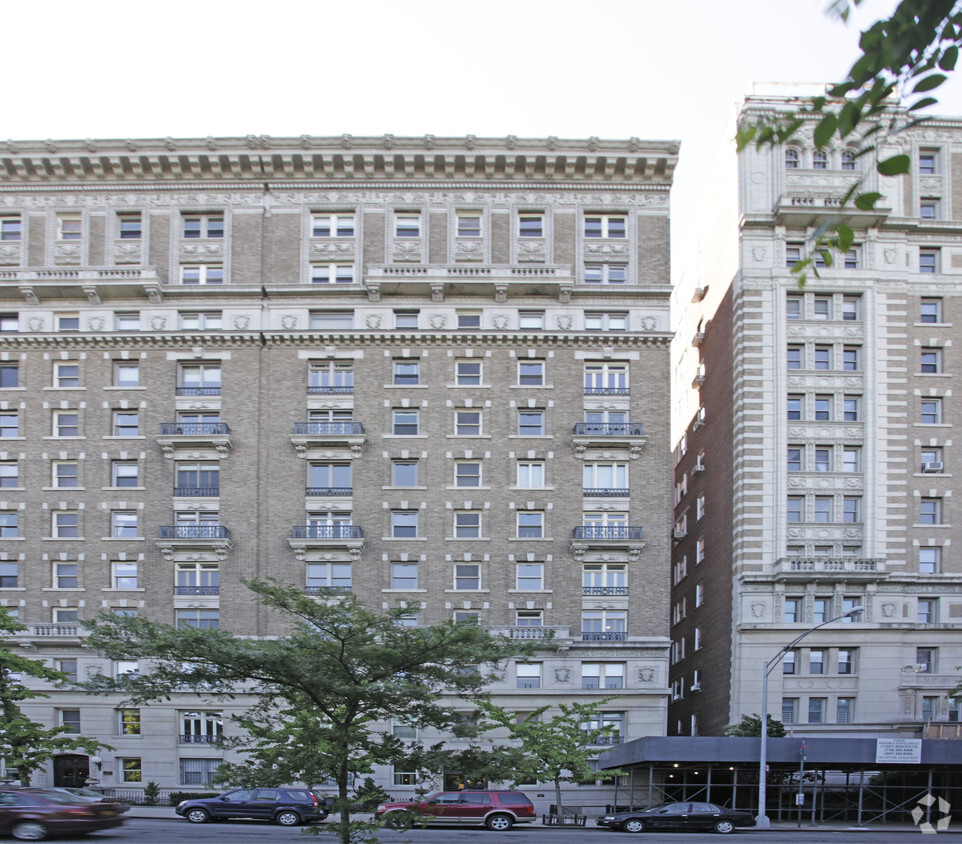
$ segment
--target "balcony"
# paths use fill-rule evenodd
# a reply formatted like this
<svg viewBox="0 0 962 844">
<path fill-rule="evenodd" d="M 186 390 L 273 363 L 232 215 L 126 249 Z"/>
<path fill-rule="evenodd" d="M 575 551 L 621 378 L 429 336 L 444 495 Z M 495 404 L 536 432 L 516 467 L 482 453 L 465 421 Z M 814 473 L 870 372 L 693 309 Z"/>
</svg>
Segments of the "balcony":
<svg viewBox="0 0 962 844">
<path fill-rule="evenodd" d="M 775 580 L 816 581 L 861 581 L 883 580 L 887 575 L 885 559 L 815 557 L 811 558 L 780 558 L 773 563 L 773 575 Z"/>
<path fill-rule="evenodd" d="M 365 281 L 369 301 L 378 302 L 382 294 L 397 295 L 429 295 L 434 302 L 443 302 L 446 296 L 483 296 L 497 302 L 505 302 L 509 296 L 518 297 L 556 295 L 561 303 L 569 302 L 574 283 L 574 275 L 571 266 L 537 263 L 510 265 L 497 265 L 465 262 L 457 264 L 421 264 L 415 263 L 368 266 Z M 449 328 L 457 330 L 453 324 Z"/>
<path fill-rule="evenodd" d="M 351 586 L 306 586 L 304 592 L 309 595 L 346 595 L 352 592 Z"/>
<path fill-rule="evenodd" d="M 224 422 L 170 422 L 161 424 L 157 441 L 166 457 L 172 458 L 178 449 L 215 449 L 219 457 L 226 458 L 232 448 L 230 427 Z"/>
<path fill-rule="evenodd" d="M 628 596 L 628 586 L 583 586 L 582 596 Z"/>
<path fill-rule="evenodd" d="M 219 497 L 219 487 L 175 487 L 173 493 L 174 497 Z"/>
<path fill-rule="evenodd" d="M 625 396 L 629 395 L 629 389 L 627 385 L 598 386 L 584 385 L 583 392 L 584 395 L 599 396 L 610 396 L 614 395 Z"/>
<path fill-rule="evenodd" d="M 583 497 L 629 497 L 629 488 L 583 488 Z"/>
<path fill-rule="evenodd" d="M 359 458 L 366 441 L 363 428 L 360 422 L 346 421 L 333 421 L 327 422 L 310 421 L 295 423 L 291 441 L 299 457 L 306 457 L 309 449 L 340 447 L 350 449 L 354 458 Z"/>
<path fill-rule="evenodd" d="M 26 649 L 33 649 L 39 644 L 53 644 L 75 643 L 81 638 L 89 635 L 79 622 L 57 622 L 53 623 L 27 624 L 27 630 L 16 631 L 8 636 L 11 640 Z"/>
<path fill-rule="evenodd" d="M 60 269 L 28 270 L 0 270 L 0 297 L 6 300 L 21 299 L 34 306 L 49 301 L 82 301 L 86 303 L 99 304 L 106 300 L 121 299 L 138 299 L 160 304 L 162 300 L 162 287 L 155 268 L 137 267 L 122 268 L 118 267 L 65 267 Z"/>
<path fill-rule="evenodd" d="M 589 642 L 623 642 L 627 640 L 627 633 L 623 631 L 582 631 L 582 641 Z"/>
<path fill-rule="evenodd" d="M 596 737 L 590 741 L 590 746 L 612 746 L 620 744 L 623 741 L 619 733 L 613 733 L 612 734 L 602 735 Z"/>
<path fill-rule="evenodd" d="M 301 525 L 293 526 L 291 535 L 288 540 L 289 545 L 294 549 L 297 559 L 302 560 L 307 550 L 323 548 L 332 548 L 349 551 L 353 559 L 359 557 L 363 546 L 363 534 L 360 526 L 346 523 L 319 525 Z"/>
<path fill-rule="evenodd" d="M 622 422 L 620 423 L 578 423 L 574 425 L 572 443 L 576 456 L 583 459 L 588 448 L 602 448 L 608 450 L 615 448 L 627 449 L 631 459 L 637 459 L 641 454 L 642 449 L 647 443 L 647 438 L 643 433 L 642 422 Z"/>
<path fill-rule="evenodd" d="M 785 171 L 785 188 L 775 203 L 776 224 L 799 228 L 816 226 L 827 218 L 838 214 L 843 196 L 857 180 L 858 176 L 846 171 L 796 169 Z M 891 214 L 891 207 L 881 207 L 868 211 L 861 211 L 852 206 L 846 208 L 846 219 L 851 221 L 852 228 L 868 228 L 877 226 Z"/>
<path fill-rule="evenodd" d="M 178 596 L 219 596 L 219 585 L 197 586 L 183 586 L 179 585 L 174 587 L 174 594 Z"/>
<path fill-rule="evenodd" d="M 199 744 L 219 746 L 223 743 L 223 736 L 217 735 L 182 734 L 178 736 L 179 743 L 186 744 Z"/>
<path fill-rule="evenodd" d="M 176 395 L 189 397 L 198 396 L 220 396 L 222 391 L 220 386 L 213 387 L 191 386 L 178 386 L 176 389 Z"/>
<path fill-rule="evenodd" d="M 308 385 L 308 394 L 315 395 L 348 395 L 353 394 L 354 390 L 353 384 L 348 385 Z"/>
<path fill-rule="evenodd" d="M 962 740 L 962 723 L 956 722 L 928 722 L 923 725 L 921 733 L 921 737 L 927 739 L 941 739 Z"/>
<path fill-rule="evenodd" d="M 498 627 L 488 627 L 490 633 L 504 636 L 509 639 L 522 640 L 543 640 L 550 639 L 555 641 L 566 640 L 570 638 L 570 632 L 568 627 L 555 627 L 522 625 L 520 626 Z"/>
<path fill-rule="evenodd" d="M 232 546 L 228 529 L 222 525 L 204 524 L 172 525 L 160 526 L 157 545 L 167 560 L 173 560 L 177 550 L 206 550 L 215 552 L 220 559 L 225 559 Z"/>
<path fill-rule="evenodd" d="M 353 493 L 353 487 L 307 487 L 305 491 L 306 497 L 350 497 Z"/>
<path fill-rule="evenodd" d="M 581 559 L 586 551 L 593 549 L 621 550 L 627 553 L 629 559 L 633 561 L 637 559 L 644 546 L 642 526 L 612 525 L 583 525 L 574 528 L 570 549 L 577 559 Z"/>
</svg>

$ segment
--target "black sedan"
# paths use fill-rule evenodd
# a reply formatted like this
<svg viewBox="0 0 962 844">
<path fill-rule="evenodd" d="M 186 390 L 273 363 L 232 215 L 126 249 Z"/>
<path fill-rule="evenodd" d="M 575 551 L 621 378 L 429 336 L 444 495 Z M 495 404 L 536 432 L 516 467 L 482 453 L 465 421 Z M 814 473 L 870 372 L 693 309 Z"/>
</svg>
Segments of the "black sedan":
<svg viewBox="0 0 962 844">
<path fill-rule="evenodd" d="M 597 819 L 597 825 L 626 832 L 637 833 L 647 830 L 711 830 L 715 832 L 725 834 L 733 832 L 736 827 L 750 827 L 755 825 L 755 819 L 749 812 L 728 809 L 706 802 L 677 802 L 663 804 L 647 808 L 608 814 Z"/>
</svg>

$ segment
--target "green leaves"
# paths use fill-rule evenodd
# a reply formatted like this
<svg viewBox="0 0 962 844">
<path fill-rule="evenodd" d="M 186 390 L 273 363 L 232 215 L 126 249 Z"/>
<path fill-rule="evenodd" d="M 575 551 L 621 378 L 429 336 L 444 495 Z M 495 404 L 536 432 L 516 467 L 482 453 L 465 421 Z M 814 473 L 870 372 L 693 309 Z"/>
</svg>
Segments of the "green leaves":
<svg viewBox="0 0 962 844">
<path fill-rule="evenodd" d="M 880 174 L 886 176 L 893 176 L 908 173 L 911 162 L 909 156 L 904 154 L 900 154 L 877 162 L 877 169 Z"/>
<path fill-rule="evenodd" d="M 822 149 L 827 145 L 837 130 L 839 125 L 839 118 L 834 112 L 825 114 L 814 130 L 814 141 L 817 148 Z"/>
<path fill-rule="evenodd" d="M 876 192 L 868 192 L 856 196 L 854 203 L 859 210 L 868 211 L 874 210 L 875 205 L 879 200 L 883 198 L 883 194 Z"/>
</svg>

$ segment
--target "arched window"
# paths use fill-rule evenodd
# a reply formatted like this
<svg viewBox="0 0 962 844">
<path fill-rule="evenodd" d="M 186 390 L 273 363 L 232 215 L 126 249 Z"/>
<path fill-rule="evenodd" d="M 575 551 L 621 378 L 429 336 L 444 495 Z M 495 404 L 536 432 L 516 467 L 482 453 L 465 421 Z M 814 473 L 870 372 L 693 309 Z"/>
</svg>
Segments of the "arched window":
<svg viewBox="0 0 962 844">
<path fill-rule="evenodd" d="M 798 169 L 800 165 L 800 151 L 794 147 L 788 147 L 785 151 L 785 165 L 786 169 Z"/>
<path fill-rule="evenodd" d="M 849 149 L 842 152 L 841 159 L 841 170 L 856 170 L 856 160 L 855 153 Z"/>
<path fill-rule="evenodd" d="M 812 154 L 812 169 L 827 169 L 828 165 L 828 157 L 826 152 L 817 150 Z"/>
</svg>

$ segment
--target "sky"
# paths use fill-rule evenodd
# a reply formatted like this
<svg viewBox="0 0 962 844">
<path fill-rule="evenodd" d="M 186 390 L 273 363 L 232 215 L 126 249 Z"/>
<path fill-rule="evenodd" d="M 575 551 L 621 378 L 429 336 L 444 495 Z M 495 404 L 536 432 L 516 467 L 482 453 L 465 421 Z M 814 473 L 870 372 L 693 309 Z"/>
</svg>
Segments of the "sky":
<svg viewBox="0 0 962 844">
<path fill-rule="evenodd" d="M 277 137 L 302 135 L 500 136 L 675 140 L 683 143 L 671 199 L 674 244 L 687 242 L 703 179 L 709 175 L 736 104 L 759 82 L 829 82 L 842 78 L 857 55 L 858 30 L 891 11 L 895 0 L 865 0 L 848 26 L 825 15 L 828 0 L 581 0 L 483 0 L 472 4 L 447 0 L 164 0 L 47 0 L 42 4 L 5 3 L 1 52 L 9 75 L 0 104 L 0 140 L 196 137 L 264 134 Z M 939 114 L 962 114 L 962 77 L 940 88 Z"/>
</svg>

